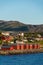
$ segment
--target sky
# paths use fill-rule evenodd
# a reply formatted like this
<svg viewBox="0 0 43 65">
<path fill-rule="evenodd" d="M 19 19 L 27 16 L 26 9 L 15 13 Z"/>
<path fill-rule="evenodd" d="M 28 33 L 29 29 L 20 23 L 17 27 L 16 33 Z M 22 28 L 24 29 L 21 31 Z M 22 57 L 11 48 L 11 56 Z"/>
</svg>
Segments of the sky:
<svg viewBox="0 0 43 65">
<path fill-rule="evenodd" d="M 0 0 L 0 20 L 8 20 L 19 21 L 26 24 L 43 24 L 43 0 Z"/>
</svg>

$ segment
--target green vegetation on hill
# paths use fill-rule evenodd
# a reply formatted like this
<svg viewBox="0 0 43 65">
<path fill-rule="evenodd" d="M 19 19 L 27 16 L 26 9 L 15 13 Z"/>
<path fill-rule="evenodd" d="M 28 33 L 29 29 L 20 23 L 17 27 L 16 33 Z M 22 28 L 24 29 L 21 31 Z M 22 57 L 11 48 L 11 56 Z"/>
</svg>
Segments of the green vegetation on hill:
<svg viewBox="0 0 43 65">
<path fill-rule="evenodd" d="M 34 32 L 42 33 L 43 31 L 43 24 L 41 25 L 32 25 L 28 24 L 28 25 L 20 22 L 18 21 L 6 21 L 0 20 L 0 31 L 12 31 L 16 32 L 14 31 L 19 32 L 25 32 L 36 33 Z"/>
</svg>

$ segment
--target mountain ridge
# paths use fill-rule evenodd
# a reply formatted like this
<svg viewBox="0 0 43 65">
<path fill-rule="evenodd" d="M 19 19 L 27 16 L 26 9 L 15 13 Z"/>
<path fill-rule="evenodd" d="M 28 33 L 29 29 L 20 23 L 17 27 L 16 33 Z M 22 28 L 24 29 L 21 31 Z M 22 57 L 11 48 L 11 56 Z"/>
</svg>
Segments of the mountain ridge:
<svg viewBox="0 0 43 65">
<path fill-rule="evenodd" d="M 22 32 L 31 32 L 29 33 L 41 32 L 39 33 L 43 32 L 43 24 L 39 25 L 26 24 L 23 23 L 18 21 L 8 21 L 0 20 L 0 30 L 3 31 L 9 31 Z"/>
</svg>

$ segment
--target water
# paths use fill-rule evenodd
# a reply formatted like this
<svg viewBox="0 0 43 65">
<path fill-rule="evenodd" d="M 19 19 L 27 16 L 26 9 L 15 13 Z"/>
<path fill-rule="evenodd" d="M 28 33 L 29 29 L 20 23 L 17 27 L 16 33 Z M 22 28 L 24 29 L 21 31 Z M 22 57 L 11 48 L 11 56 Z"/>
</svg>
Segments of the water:
<svg viewBox="0 0 43 65">
<path fill-rule="evenodd" d="M 40 53 L 36 54 L 28 54 L 16 55 L 2 55 L 4 56 L 0 55 L 0 65 L 43 65 L 43 53 Z"/>
</svg>

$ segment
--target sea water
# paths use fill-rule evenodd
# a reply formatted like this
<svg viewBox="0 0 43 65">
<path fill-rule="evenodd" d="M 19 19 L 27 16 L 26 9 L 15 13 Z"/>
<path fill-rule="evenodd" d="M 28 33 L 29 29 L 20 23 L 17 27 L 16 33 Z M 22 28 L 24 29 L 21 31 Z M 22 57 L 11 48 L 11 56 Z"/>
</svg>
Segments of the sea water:
<svg viewBox="0 0 43 65">
<path fill-rule="evenodd" d="M 27 54 L 15 55 L 0 55 L 0 65 L 43 65 L 43 53 L 39 53 L 37 54 Z"/>
</svg>

